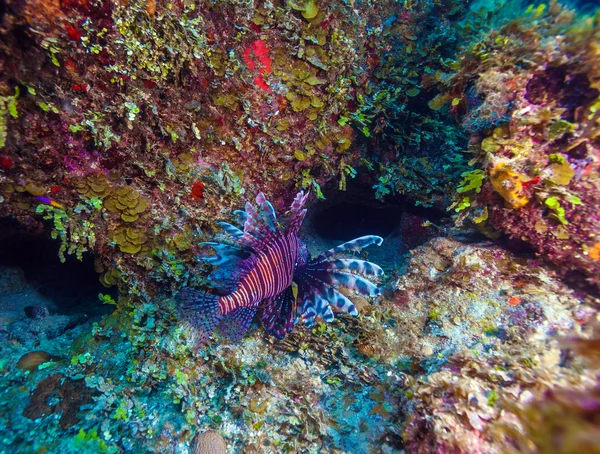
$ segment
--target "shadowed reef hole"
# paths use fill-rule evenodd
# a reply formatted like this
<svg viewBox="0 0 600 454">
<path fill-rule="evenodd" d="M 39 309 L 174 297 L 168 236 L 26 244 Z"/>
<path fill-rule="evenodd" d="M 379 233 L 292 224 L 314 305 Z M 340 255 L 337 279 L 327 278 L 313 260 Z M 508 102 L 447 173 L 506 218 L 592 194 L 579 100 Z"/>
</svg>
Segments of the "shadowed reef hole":
<svg viewBox="0 0 600 454">
<path fill-rule="evenodd" d="M 384 238 L 390 235 L 398 226 L 401 220 L 402 212 L 398 207 L 388 207 L 382 208 L 344 201 L 323 209 L 313 218 L 313 226 L 317 234 L 324 239 L 348 241 L 366 235 L 376 235 Z"/>
<path fill-rule="evenodd" d="M 0 218 L 0 302 L 21 297 L 30 304 L 41 304 L 48 307 L 51 313 L 65 315 L 83 315 L 87 317 L 100 316 L 112 311 L 112 306 L 102 304 L 98 297 L 99 292 L 116 297 L 116 290 L 103 287 L 94 268 L 94 258 L 89 254 L 84 254 L 82 262 L 74 256 L 66 255 L 66 263 L 61 263 L 58 256 L 59 242 L 42 233 L 33 233 L 26 230 L 15 221 L 5 218 Z"/>
</svg>

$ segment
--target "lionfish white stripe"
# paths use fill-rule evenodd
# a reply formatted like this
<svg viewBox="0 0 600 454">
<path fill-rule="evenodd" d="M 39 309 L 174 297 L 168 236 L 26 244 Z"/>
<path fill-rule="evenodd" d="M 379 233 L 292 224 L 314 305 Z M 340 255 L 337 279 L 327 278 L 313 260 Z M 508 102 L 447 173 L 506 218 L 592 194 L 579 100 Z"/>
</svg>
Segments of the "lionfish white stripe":
<svg viewBox="0 0 600 454">
<path fill-rule="evenodd" d="M 269 277 L 264 265 L 264 261 L 262 256 L 257 262 L 257 267 L 259 278 L 260 276 L 261 287 L 265 295 L 269 295 L 271 290 L 271 280 L 267 277 Z"/>
<path fill-rule="evenodd" d="M 278 291 L 281 286 L 281 283 L 283 279 L 282 258 L 282 250 L 281 245 L 278 241 L 274 246 L 273 250 L 272 265 L 276 274 L 276 288 Z"/>
<path fill-rule="evenodd" d="M 253 270 L 248 276 L 249 289 L 250 293 L 250 298 L 251 302 L 256 300 L 259 293 L 257 282 L 257 274 L 255 270 Z"/>
<path fill-rule="evenodd" d="M 273 277 L 268 266 L 267 257 L 263 255 L 258 262 L 258 267 L 261 274 L 263 278 L 264 283 L 265 295 L 272 296 L 274 291 L 274 286 Z"/>
</svg>

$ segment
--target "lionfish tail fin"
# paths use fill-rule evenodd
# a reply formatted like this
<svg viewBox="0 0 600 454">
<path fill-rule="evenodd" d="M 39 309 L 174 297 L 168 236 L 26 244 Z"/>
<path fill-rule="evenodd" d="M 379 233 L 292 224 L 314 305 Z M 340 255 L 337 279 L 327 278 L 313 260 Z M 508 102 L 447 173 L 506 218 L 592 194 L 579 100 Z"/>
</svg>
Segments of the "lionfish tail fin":
<svg viewBox="0 0 600 454">
<path fill-rule="evenodd" d="M 195 290 L 188 288 L 183 288 L 177 296 L 178 308 L 181 318 L 189 323 L 194 328 L 198 344 L 204 343 L 211 335 L 217 326 L 221 318 L 219 311 L 219 296 L 209 293 Z"/>
</svg>

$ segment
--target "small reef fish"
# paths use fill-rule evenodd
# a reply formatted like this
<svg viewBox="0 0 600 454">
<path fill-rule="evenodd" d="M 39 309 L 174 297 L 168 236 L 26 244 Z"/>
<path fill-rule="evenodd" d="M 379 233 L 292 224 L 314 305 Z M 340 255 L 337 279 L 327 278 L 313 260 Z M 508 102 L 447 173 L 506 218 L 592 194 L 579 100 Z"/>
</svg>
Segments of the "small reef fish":
<svg viewBox="0 0 600 454">
<path fill-rule="evenodd" d="M 218 267 L 208 278 L 220 289 L 220 295 L 188 288 L 181 290 L 177 296 L 180 317 L 194 326 L 199 343 L 204 342 L 218 328 L 224 337 L 237 341 L 243 337 L 256 313 L 260 311 L 262 324 L 269 334 L 281 339 L 301 320 L 306 326 L 312 326 L 317 315 L 327 322 L 334 321 L 332 306 L 342 312 L 357 316 L 358 312 L 352 302 L 336 288 L 343 287 L 360 294 L 372 297 L 380 294 L 378 287 L 364 277 L 381 277 L 384 271 L 377 265 L 363 260 L 334 258 L 338 254 L 349 251 L 357 252 L 372 244 L 381 245 L 384 240 L 378 236 L 364 236 L 342 244 L 311 259 L 305 244 L 297 235 L 307 211 L 304 206 L 309 195 L 301 191 L 296 196 L 290 208 L 287 227 L 283 228 L 277 222 L 274 208 L 261 192 L 256 198 L 258 208 L 247 202 L 244 210 L 234 211 L 244 228 L 223 222 L 218 223 L 230 237 L 232 244 L 209 242 L 201 245 L 209 246 L 215 251 L 214 255 L 205 256 L 200 259 Z"/>
<path fill-rule="evenodd" d="M 42 196 L 36 196 L 35 199 L 45 204 L 47 204 L 56 208 L 58 208 L 64 211 L 65 207 L 61 204 L 53 200 L 48 197 Z"/>
</svg>

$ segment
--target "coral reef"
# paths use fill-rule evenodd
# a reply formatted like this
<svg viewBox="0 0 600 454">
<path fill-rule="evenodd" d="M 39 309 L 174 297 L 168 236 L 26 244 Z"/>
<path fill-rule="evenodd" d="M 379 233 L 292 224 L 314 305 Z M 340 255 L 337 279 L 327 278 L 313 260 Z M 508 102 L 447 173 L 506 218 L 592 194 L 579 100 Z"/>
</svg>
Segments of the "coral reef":
<svg viewBox="0 0 600 454">
<path fill-rule="evenodd" d="M 360 6 L 361 14 L 354 14 L 342 1 L 320 6 L 308 1 L 277 7 L 269 3 L 257 7 L 224 1 L 217 5 L 139 0 L 123 3 L 106 0 L 94 3 L 63 1 L 56 4 L 32 0 L 20 4 L 10 3 L 3 17 L 0 93 L 2 97 L 2 159 L 0 215 L 13 215 L 24 224 L 41 228 L 36 212 L 45 214 L 54 235 L 64 243 L 60 253 L 79 254 L 91 250 L 99 256 L 105 269 L 118 268 L 130 282 L 143 281 L 148 270 L 159 272 L 167 257 L 153 251 L 167 250 L 168 261 L 177 260 L 186 276 L 194 266 L 192 254 L 173 245 L 173 239 L 185 231 L 192 239 L 211 231 L 209 223 L 224 216 L 239 203 L 240 194 L 262 191 L 280 201 L 292 199 L 297 187 L 311 189 L 322 198 L 321 188 L 330 180 L 346 181 L 347 176 L 355 177 L 360 156 L 350 112 L 368 89 L 361 83 L 368 54 L 366 38 L 359 32 L 369 18 L 370 3 Z M 138 292 L 152 292 L 149 281 L 137 286 Z"/>
<path fill-rule="evenodd" d="M 512 20 L 482 36 L 480 40 L 466 49 L 461 60 L 455 62 L 456 71 L 448 78 L 443 97 L 456 100 L 456 114 L 470 134 L 469 149 L 474 155 L 471 164 L 482 168 L 462 174 L 466 181 L 474 181 L 472 176 L 479 172 L 476 184 L 462 185 L 455 203 L 459 223 L 468 218 L 490 235 L 494 229 L 532 246 L 538 254 L 562 269 L 565 274 L 584 275 L 592 285 L 599 286 L 600 264 L 595 253 L 600 224 L 597 214 L 599 188 L 598 165 L 598 131 L 600 127 L 597 111 L 600 88 L 597 72 L 599 63 L 600 15 L 582 17 L 572 10 L 552 1 L 548 7 L 531 8 L 525 13 L 529 20 Z"/>
<path fill-rule="evenodd" d="M 301 0 L 245 2 L 229 0 L 3 0 L 0 9 L 0 445 L 13 452 L 208 452 L 407 453 L 597 452 L 599 425 L 598 317 L 600 278 L 600 10 L 553 1 L 523 6 L 516 0 L 331 1 Z M 259 200 L 260 211 L 283 213 L 302 189 L 308 211 L 318 199 L 366 203 L 399 211 L 379 251 L 353 251 L 355 258 L 320 263 L 290 263 L 294 271 L 312 266 L 303 276 L 323 290 L 300 302 L 307 282 L 288 282 L 286 323 L 266 324 L 270 338 L 249 315 L 242 326 L 248 334 L 235 343 L 224 329 L 210 338 L 184 324 L 176 296 L 184 287 L 207 291 L 215 276 L 232 281 L 231 269 L 215 267 L 224 248 L 219 226 L 236 236 L 230 213 L 240 216 L 245 200 Z M 381 281 L 377 293 L 365 283 L 362 295 L 352 295 L 338 283 L 359 282 L 351 273 L 332 279 L 335 267 L 353 272 L 366 265 Z M 35 267 L 42 252 L 34 234 L 51 236 L 60 263 Z M 334 237 L 317 240 L 313 224 L 305 227 L 306 247 L 318 255 Z M 95 287 L 82 288 L 72 263 L 96 273 Z M 334 316 L 328 304 L 351 298 L 353 304 Z M 72 292 L 65 296 L 47 290 L 62 278 Z M 29 235 L 22 241 L 5 233 L 12 222 Z M 240 242 L 240 254 L 254 254 L 256 243 Z M 273 232 L 285 225 L 265 215 Z M 285 338 L 274 326 L 285 325 Z"/>
<path fill-rule="evenodd" d="M 571 414 L 590 422 L 580 427 L 582 434 L 593 433 L 593 421 L 578 401 L 567 398 L 595 389 L 597 368 L 580 360 L 579 354 L 594 350 L 593 324 L 600 301 L 564 284 L 556 273 L 533 258 L 517 257 L 491 242 L 466 244 L 449 237 L 438 237 L 412 251 L 406 274 L 389 284 L 395 290 L 384 295 L 378 304 L 361 303 L 358 318 L 341 314 L 334 325 L 317 320 L 312 328 L 298 326 L 282 340 L 266 337 L 257 325 L 252 325 L 248 336 L 235 345 L 216 337 L 197 350 L 194 332 L 177 323 L 173 300 L 145 304 L 137 297 L 121 298 L 112 314 L 79 331 L 79 337 L 72 344 L 70 358 L 42 362 L 34 373 L 20 371 L 14 359 L 3 362 L 3 386 L 15 398 L 1 401 L 4 410 L 18 416 L 10 428 L 0 428 L 3 443 L 19 447 L 33 424 L 27 417 L 36 417 L 37 430 L 43 427 L 32 448 L 48 447 L 53 451 L 86 448 L 113 452 L 143 449 L 162 452 L 192 446 L 206 431 L 215 430 L 226 440 L 228 452 L 281 452 L 303 450 L 310 452 L 399 452 L 402 448 L 412 452 L 502 452 L 507 443 L 524 443 L 524 449 L 541 449 L 546 439 L 542 429 L 536 430 L 536 415 L 543 414 L 549 424 L 560 405 L 569 405 Z M 10 358 L 26 347 L 8 346 Z M 87 411 L 75 422 L 76 407 Z M 65 399 L 75 388 L 80 399 Z M 569 355 L 564 348 L 571 347 L 577 356 Z M 51 417 L 61 411 L 65 420 Z M 573 433 L 574 427 L 565 426 L 565 433 Z M 536 435 L 522 436 L 534 430 Z"/>
<path fill-rule="evenodd" d="M 406 342 L 402 350 L 412 362 L 409 368 L 421 372 L 414 375 L 408 388 L 407 417 L 404 434 L 409 452 L 503 452 L 509 440 L 519 439 L 520 452 L 548 452 L 546 441 L 553 444 L 552 452 L 570 452 L 571 436 L 587 430 L 586 425 L 578 426 L 577 418 L 572 421 L 573 425 L 564 429 L 564 445 L 549 441 L 557 405 L 552 402 L 571 393 L 577 394 L 596 385 L 595 367 L 585 367 L 581 362 L 565 357 L 564 344 L 569 337 L 589 336 L 590 320 L 594 320 L 599 301 L 573 290 L 557 279 L 556 273 L 544 269 L 532 259 L 518 258 L 491 244 L 465 245 L 449 238 L 439 238 L 413 252 L 408 273 L 398 281 L 394 299 L 401 311 L 400 337 Z M 576 413 L 578 403 L 574 402 L 572 413 Z M 581 440 L 579 446 L 586 447 L 586 440 Z M 524 429 L 533 436 L 522 436 Z M 570 391 L 554 391 L 561 387 Z"/>
</svg>

